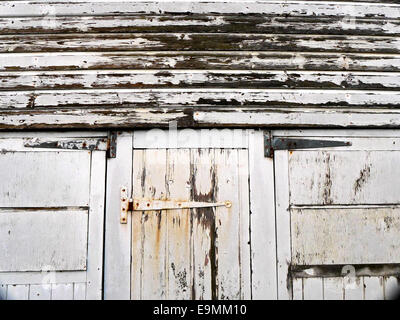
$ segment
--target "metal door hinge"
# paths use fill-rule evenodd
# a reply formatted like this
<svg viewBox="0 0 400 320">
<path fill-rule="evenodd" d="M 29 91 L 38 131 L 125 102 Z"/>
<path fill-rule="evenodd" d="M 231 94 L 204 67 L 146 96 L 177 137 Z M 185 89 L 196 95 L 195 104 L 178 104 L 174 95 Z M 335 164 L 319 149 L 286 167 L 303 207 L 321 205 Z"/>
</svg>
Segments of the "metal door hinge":
<svg viewBox="0 0 400 320">
<path fill-rule="evenodd" d="M 326 148 L 330 147 L 351 146 L 351 142 L 346 141 L 326 140 L 296 138 L 276 137 L 272 136 L 270 132 L 264 132 L 264 156 L 266 157 L 273 158 L 274 152 L 276 150 L 288 150 L 305 149 Z"/>
<path fill-rule="evenodd" d="M 128 198 L 127 189 L 126 187 L 121 187 L 121 211 L 120 222 L 123 224 L 127 223 L 127 217 L 129 212 L 138 211 L 147 211 L 170 210 L 174 210 L 196 208 L 219 207 L 224 206 L 229 208 L 233 205 L 230 201 L 211 203 L 206 202 L 188 201 L 164 200 L 142 199 Z"/>
<path fill-rule="evenodd" d="M 117 136 L 117 132 L 115 131 L 111 131 L 108 133 L 107 144 L 107 157 L 110 158 L 116 158 L 116 154 L 117 142 L 116 144 Z"/>
</svg>

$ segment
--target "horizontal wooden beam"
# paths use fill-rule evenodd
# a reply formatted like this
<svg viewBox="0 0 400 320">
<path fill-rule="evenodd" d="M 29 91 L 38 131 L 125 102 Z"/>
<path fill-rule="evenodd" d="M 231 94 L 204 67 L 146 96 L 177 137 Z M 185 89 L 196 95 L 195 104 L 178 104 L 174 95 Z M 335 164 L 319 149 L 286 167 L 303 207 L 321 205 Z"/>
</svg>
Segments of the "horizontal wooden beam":
<svg viewBox="0 0 400 320">
<path fill-rule="evenodd" d="M 77 16 L 60 17 L 56 16 L 36 17 L 18 17 L 0 18 L 0 34 L 65 33 L 180 33 L 250 33 L 257 34 L 261 33 L 270 34 L 276 33 L 299 34 L 365 35 L 395 36 L 400 34 L 400 19 L 363 18 L 336 16 L 332 17 L 318 16 L 276 16 L 255 14 L 241 15 L 198 14 L 166 15 L 139 15 L 127 16 L 121 15 L 89 17 Z"/>
<path fill-rule="evenodd" d="M 340 107 L 344 108 L 353 107 L 367 108 L 371 107 L 390 108 L 400 108 L 400 91 L 372 91 L 350 90 L 316 90 L 276 89 L 159 89 L 155 90 L 149 89 L 85 89 L 83 90 L 69 90 L 9 91 L 0 91 L 0 109 L 48 108 L 75 107 L 93 108 L 97 106 L 118 107 L 129 107 L 134 108 L 151 106 L 156 107 L 185 106 L 193 107 L 226 106 L 259 106 L 266 107 L 270 106 L 279 107 L 315 107 L 319 108 L 330 107 Z"/>
<path fill-rule="evenodd" d="M 228 33 L 224 34 L 208 33 L 178 33 L 174 34 L 168 33 L 141 34 L 123 33 L 115 33 L 113 34 L 62 34 L 6 35 L 0 36 L 0 53 L 53 52 L 78 51 L 144 51 L 148 50 L 157 51 L 225 51 L 298 51 L 321 52 L 385 53 L 400 53 L 400 39 L 396 37 L 352 36 L 326 35 L 250 34 L 244 34 Z"/>
<path fill-rule="evenodd" d="M 400 5 L 396 4 L 372 3 L 353 3 L 345 2 L 338 4 L 334 2 L 292 1 L 264 1 L 260 0 L 248 1 L 221 1 L 217 0 L 211 1 L 126 1 L 111 0 L 107 1 L 95 0 L 87 1 L 76 0 L 67 2 L 63 1 L 35 0 L 31 1 L 0 1 L 0 16 L 67 16 L 98 15 L 121 15 L 144 14 L 183 14 L 187 13 L 200 14 L 208 13 L 231 14 L 248 14 L 255 13 L 260 14 L 290 16 L 343 16 L 389 18 L 398 18 L 400 14 Z"/>
<path fill-rule="evenodd" d="M 264 108 L 231 108 L 163 108 L 116 108 L 70 109 L 56 109 L 51 112 L 47 109 L 33 110 L 14 110 L 0 111 L 0 130 L 21 129 L 96 129 L 119 128 L 127 129 L 146 128 L 167 128 L 175 120 L 179 128 L 213 127 L 240 127 L 253 128 L 258 127 L 263 128 L 267 127 L 322 128 L 400 128 L 400 110 L 392 110 L 370 109 L 366 110 L 354 109 L 298 109 L 282 108 L 278 109 Z"/>
<path fill-rule="evenodd" d="M 253 89 L 258 88 L 263 89 L 272 88 L 283 89 L 287 88 L 300 89 L 321 89 L 392 90 L 400 90 L 400 73 L 343 72 L 311 71 L 229 71 L 224 70 L 220 71 L 214 70 L 209 71 L 195 70 L 186 71 L 182 70 L 103 70 L 95 71 L 88 70 L 84 71 L 59 71 L 37 72 L 0 72 L 0 90 L 38 90 L 105 89 L 174 88 L 230 88 Z"/>
<path fill-rule="evenodd" d="M 329 70 L 374 71 L 400 71 L 400 55 L 386 54 L 367 54 L 333 53 L 286 52 L 181 52 L 139 52 L 116 52 L 110 53 L 98 52 L 94 53 L 78 52 L 6 54 L 0 54 L 0 71 L 57 70 L 134 69 L 184 69 L 189 70 L 198 69 L 205 70 L 209 69 L 240 70 Z"/>
</svg>

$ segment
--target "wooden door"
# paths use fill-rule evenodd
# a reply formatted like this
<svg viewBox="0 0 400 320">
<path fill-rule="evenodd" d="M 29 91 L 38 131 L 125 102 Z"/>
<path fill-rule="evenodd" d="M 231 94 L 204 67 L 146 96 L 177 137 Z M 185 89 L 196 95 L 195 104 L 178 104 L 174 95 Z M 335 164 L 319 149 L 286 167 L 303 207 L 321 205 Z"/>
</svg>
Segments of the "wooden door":
<svg viewBox="0 0 400 320">
<path fill-rule="evenodd" d="M 278 279 L 279 298 L 310 299 L 389 299 L 398 285 L 398 277 L 400 273 L 400 190 L 398 186 L 400 182 L 400 140 L 399 133 L 395 131 L 306 131 L 299 132 L 295 131 L 275 132 L 276 137 L 326 141 L 344 141 L 352 145 L 341 147 L 319 147 L 314 149 L 292 150 L 277 150 L 274 156 L 276 180 Z"/>
<path fill-rule="evenodd" d="M 116 159 L 109 159 L 108 172 L 105 262 L 105 299 L 247 299 L 276 298 L 275 229 L 272 163 L 263 156 L 262 132 L 243 130 L 214 130 L 179 130 L 174 133 L 159 130 L 139 131 L 118 134 Z M 126 225 L 120 223 L 121 186 L 126 187 L 131 198 L 147 202 L 150 210 L 154 200 L 193 205 L 183 209 L 168 209 L 140 211 L 134 210 L 128 216 Z M 224 204 L 228 200 L 232 206 L 208 204 Z M 208 207 L 198 207 L 200 202 Z"/>
<path fill-rule="evenodd" d="M 46 143 L 57 141 L 74 141 L 78 138 L 89 139 L 101 139 L 92 133 L 90 138 L 79 133 L 62 134 L 40 133 L 2 133 L 0 137 L 0 206 L 0 299 L 54 299 L 102 299 L 102 254 L 105 182 L 105 151 L 78 150 L 45 148 Z"/>
</svg>

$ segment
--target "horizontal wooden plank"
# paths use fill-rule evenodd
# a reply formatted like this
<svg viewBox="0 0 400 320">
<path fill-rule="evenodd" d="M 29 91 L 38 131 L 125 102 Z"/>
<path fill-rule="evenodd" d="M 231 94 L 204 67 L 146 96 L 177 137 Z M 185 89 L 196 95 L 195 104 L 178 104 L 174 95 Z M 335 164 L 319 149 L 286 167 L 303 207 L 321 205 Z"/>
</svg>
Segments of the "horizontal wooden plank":
<svg viewBox="0 0 400 320">
<path fill-rule="evenodd" d="M 66 89 L 106 89 L 169 88 L 293 88 L 361 89 L 394 90 L 400 88 L 400 73 L 332 72 L 265 71 L 207 71 L 193 70 L 189 71 L 177 70 L 163 70 L 124 70 L 102 71 L 65 71 L 35 72 L 0 72 L 0 90 L 25 90 Z"/>
<path fill-rule="evenodd" d="M 185 14 L 183 15 L 146 15 L 81 17 L 77 16 L 63 17 L 52 16 L 40 17 L 22 17 L 0 18 L 0 34 L 43 33 L 150 33 L 165 32 L 180 33 L 184 32 L 195 33 L 275 33 L 306 34 L 371 35 L 400 35 L 400 21 L 396 19 L 377 19 L 333 16 L 335 17 L 297 16 L 275 16 L 255 14 L 244 15 Z"/>
<path fill-rule="evenodd" d="M 289 127 L 293 128 L 297 127 L 304 128 L 361 128 L 365 127 L 376 128 L 399 128 L 400 122 L 400 114 L 396 110 L 374 109 L 365 110 L 361 109 L 326 109 L 322 108 L 318 109 L 306 108 L 299 109 L 281 108 L 277 109 L 259 108 L 237 108 L 233 109 L 199 110 L 193 113 L 194 122 L 199 126 L 210 126 L 221 127 L 225 126 L 246 127 Z"/>
<path fill-rule="evenodd" d="M 352 208 L 332 209 L 291 209 L 292 248 L 292 264 L 301 265 L 346 264 L 382 264 L 399 263 L 400 259 L 397 253 L 400 248 L 400 239 L 398 235 L 400 228 L 400 210 L 397 206 L 392 208 L 385 207 L 381 208 L 374 208 L 356 209 Z"/>
<path fill-rule="evenodd" d="M 105 1 L 100 0 L 84 1 L 75 0 L 70 2 L 60 1 L 37 0 L 33 1 L 2 1 L 0 4 L 0 16 L 31 16 L 100 15 L 115 15 L 148 14 L 173 13 L 177 14 L 192 13 L 202 14 L 205 13 L 213 13 L 228 14 L 233 13 L 246 14 L 253 13 L 275 15 L 308 16 L 348 16 L 349 14 L 355 17 L 369 17 L 398 18 L 400 15 L 400 6 L 396 4 L 369 3 L 368 5 L 361 3 L 352 3 L 344 2 L 339 5 L 334 2 L 330 3 L 317 2 L 291 1 L 241 1 L 237 0 L 231 1 L 140 1 L 119 1 L 115 0 Z"/>
<path fill-rule="evenodd" d="M 93 53 L 77 52 L 71 53 L 62 52 L 54 53 L 0 54 L 0 71 L 44 70 L 119 69 L 201 69 L 250 70 L 248 69 L 267 70 L 283 69 L 288 70 L 339 70 L 362 71 L 400 71 L 400 55 L 384 54 L 318 53 L 263 52 L 152 52 L 135 52 Z"/>
<path fill-rule="evenodd" d="M 400 106 L 400 91 L 372 91 L 350 90 L 324 90 L 258 89 L 130 89 L 85 89 L 83 90 L 62 90 L 56 91 L 52 90 L 34 91 L 0 91 L 0 109 L 13 109 L 51 107 L 83 107 L 87 108 L 99 106 L 118 107 L 145 107 L 154 106 L 158 107 L 191 106 L 201 107 L 218 106 L 243 106 L 306 107 L 377 107 L 396 108 Z"/>
<path fill-rule="evenodd" d="M 176 121 L 178 128 L 199 127 L 244 127 L 248 128 L 263 127 L 281 127 L 285 126 L 292 127 L 311 128 L 315 127 L 324 128 L 342 128 L 346 127 L 353 128 L 400 128 L 400 111 L 383 109 L 330 109 L 322 108 L 318 109 L 304 108 L 299 109 L 281 108 L 277 109 L 269 108 L 209 108 L 205 110 L 201 108 L 99 108 L 83 109 L 59 108 L 49 111 L 48 109 L 0 111 L 0 130 L 15 129 L 44 129 L 111 128 L 124 128 L 128 129 L 139 128 L 168 128 L 171 121 Z"/>
<path fill-rule="evenodd" d="M 6 35 L 0 36 L 0 53 L 53 52 L 76 51 L 144 51 L 148 50 L 159 51 L 216 51 L 222 50 L 233 51 L 298 51 L 321 52 L 385 53 L 400 53 L 400 39 L 396 37 L 321 35 L 254 34 L 218 33 L 108 33 L 87 34 L 60 34 Z"/>
</svg>

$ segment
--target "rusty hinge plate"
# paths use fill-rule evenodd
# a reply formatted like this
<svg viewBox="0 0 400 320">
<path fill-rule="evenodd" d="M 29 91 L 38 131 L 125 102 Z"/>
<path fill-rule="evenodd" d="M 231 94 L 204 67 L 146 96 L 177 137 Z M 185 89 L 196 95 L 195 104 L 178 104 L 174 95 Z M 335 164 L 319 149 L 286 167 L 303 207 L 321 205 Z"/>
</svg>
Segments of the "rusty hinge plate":
<svg viewBox="0 0 400 320">
<path fill-rule="evenodd" d="M 171 210 L 187 209 L 196 208 L 219 207 L 223 206 L 229 208 L 233 205 L 230 201 L 210 203 L 208 202 L 186 201 L 167 200 L 139 199 L 132 199 L 128 198 L 127 189 L 126 187 L 121 187 L 121 207 L 120 222 L 126 225 L 127 221 L 128 212 L 139 211 L 148 211 Z"/>
<path fill-rule="evenodd" d="M 275 150 L 287 150 L 306 149 L 325 148 L 332 147 L 351 146 L 351 142 L 347 141 L 325 140 L 297 138 L 276 137 L 272 136 L 270 132 L 264 132 L 264 156 L 272 158 Z"/>
</svg>

